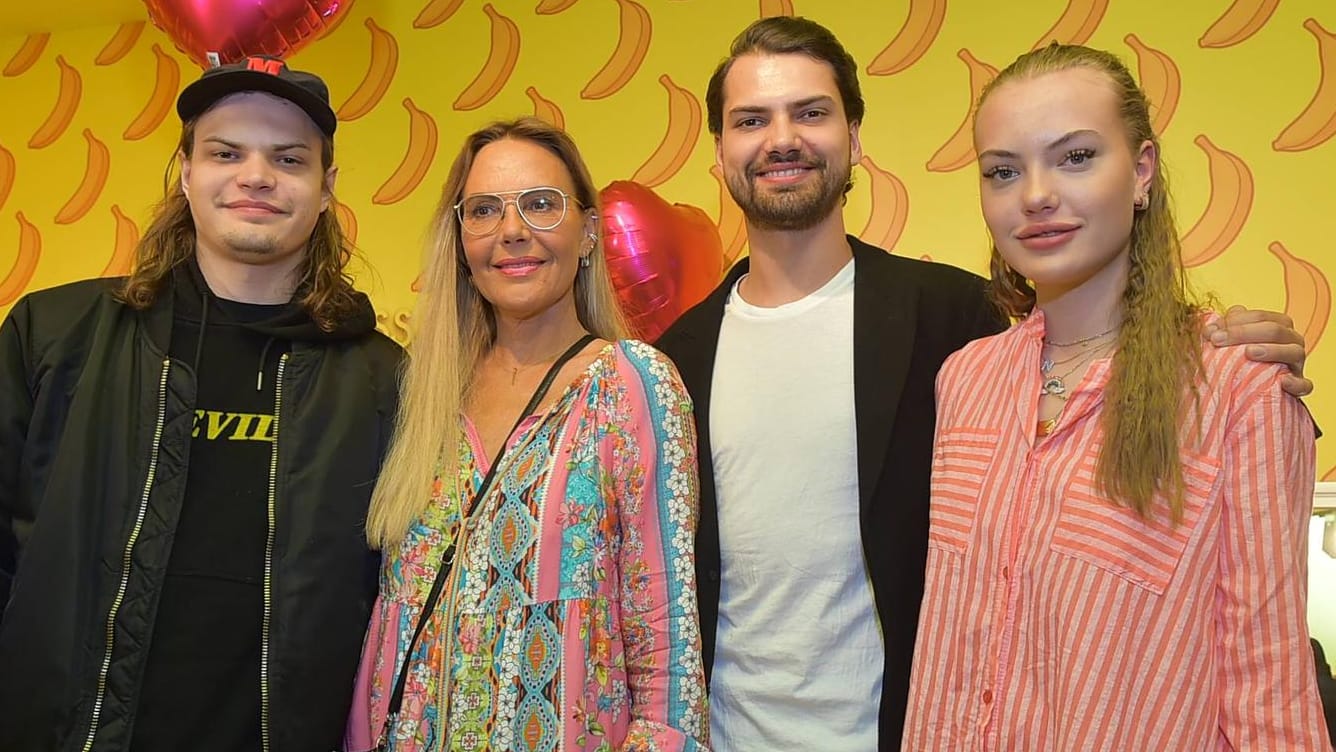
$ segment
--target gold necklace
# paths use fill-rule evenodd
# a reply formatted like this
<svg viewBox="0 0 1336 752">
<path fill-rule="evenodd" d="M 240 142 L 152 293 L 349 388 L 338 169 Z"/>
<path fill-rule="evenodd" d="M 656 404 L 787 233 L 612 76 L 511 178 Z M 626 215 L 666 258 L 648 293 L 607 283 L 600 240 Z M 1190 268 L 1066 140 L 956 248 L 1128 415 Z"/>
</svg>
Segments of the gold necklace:
<svg viewBox="0 0 1336 752">
<path fill-rule="evenodd" d="M 1069 362 L 1083 356 L 1072 368 L 1059 376 L 1048 377 L 1041 386 L 1041 396 L 1046 395 L 1056 397 L 1063 403 L 1051 418 L 1038 420 L 1036 434 L 1041 438 L 1053 433 L 1061 416 L 1065 410 L 1066 403 L 1069 398 L 1065 380 L 1082 367 L 1094 360 L 1093 356 L 1098 355 L 1110 345 L 1105 344 L 1082 352 L 1058 362 L 1062 363 Z M 1041 363 L 1041 372 L 1046 375 L 1054 367 L 1054 361 L 1044 359 Z"/>
<path fill-rule="evenodd" d="M 1096 334 L 1070 342 L 1062 343 L 1053 341 L 1045 337 L 1043 340 L 1044 343 L 1053 347 L 1070 347 L 1089 343 L 1104 337 L 1118 330 L 1122 322 L 1113 326 L 1103 332 Z"/>
<path fill-rule="evenodd" d="M 1046 374 L 1050 373 L 1056 365 L 1063 365 L 1087 354 L 1089 350 L 1081 350 L 1076 353 L 1065 358 L 1059 359 L 1055 359 L 1051 357 L 1041 357 L 1041 373 Z"/>
<path fill-rule="evenodd" d="M 1093 359 L 1093 356 L 1100 354 L 1107 346 L 1103 345 L 1088 350 L 1081 353 L 1082 357 L 1078 360 L 1075 366 L 1058 376 L 1047 376 L 1041 387 L 1041 394 L 1057 397 L 1065 402 L 1068 398 L 1067 393 L 1068 389 L 1065 380 Z M 1041 372 L 1046 374 L 1052 369 L 1053 361 L 1043 361 L 1041 365 Z M 1062 362 L 1069 362 L 1075 357 Z"/>
<path fill-rule="evenodd" d="M 527 370 L 536 366 L 552 364 L 551 363 L 571 346 L 566 345 L 544 358 L 529 364 L 515 365 L 502 365 L 501 368 L 509 368 L 511 372 L 510 384 L 515 386 L 519 372 Z"/>
</svg>

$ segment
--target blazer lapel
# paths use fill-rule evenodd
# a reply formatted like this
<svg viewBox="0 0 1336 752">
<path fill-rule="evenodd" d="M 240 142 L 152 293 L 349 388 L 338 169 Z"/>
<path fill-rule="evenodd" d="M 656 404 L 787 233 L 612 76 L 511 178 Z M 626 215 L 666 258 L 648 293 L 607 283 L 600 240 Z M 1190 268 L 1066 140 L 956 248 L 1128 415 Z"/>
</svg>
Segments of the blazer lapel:
<svg viewBox="0 0 1336 752">
<path fill-rule="evenodd" d="M 687 386 L 694 405 L 702 441 L 708 443 L 708 418 L 714 366 L 725 304 L 734 284 L 748 269 L 747 259 L 743 259 L 732 268 L 717 288 L 696 308 L 692 309 L 682 322 L 683 326 L 675 328 L 683 346 L 672 348 L 682 353 L 674 361 L 683 380 Z"/>
<path fill-rule="evenodd" d="M 872 499 L 890 441 L 914 346 L 919 293 L 916 287 L 901 283 L 883 257 L 887 252 L 860 242 L 851 236 L 855 262 L 854 303 L 854 378 L 860 509 L 866 509 Z"/>
<path fill-rule="evenodd" d="M 748 259 L 744 258 L 734 265 L 725 278 L 707 298 L 684 314 L 663 336 L 661 346 L 673 361 L 691 398 L 698 431 L 697 446 L 703 506 L 712 506 L 713 494 L 712 450 L 710 444 L 709 420 L 713 373 L 725 304 L 734 284 L 749 268 Z"/>
</svg>

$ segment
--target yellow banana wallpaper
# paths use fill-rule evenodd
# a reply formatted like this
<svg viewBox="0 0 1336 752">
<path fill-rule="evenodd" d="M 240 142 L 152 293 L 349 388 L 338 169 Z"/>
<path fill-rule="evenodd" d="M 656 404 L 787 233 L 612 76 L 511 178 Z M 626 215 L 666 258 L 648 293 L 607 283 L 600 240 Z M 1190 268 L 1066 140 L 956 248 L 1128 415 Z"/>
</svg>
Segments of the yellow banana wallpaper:
<svg viewBox="0 0 1336 752">
<path fill-rule="evenodd" d="M 1310 344 L 1308 371 L 1318 387 L 1307 403 L 1329 434 L 1336 433 L 1336 342 L 1328 335 L 1336 252 L 1336 5 L 1326 0 L 1203 0 L 1168 7 L 1155 0 L 840 0 L 350 0 L 332 29 L 291 58 L 293 66 L 318 72 L 329 82 L 338 116 L 338 214 L 363 253 L 358 282 L 371 293 L 386 333 L 408 342 L 420 250 L 440 185 L 463 135 L 492 119 L 531 113 L 568 129 L 582 146 L 599 185 L 632 179 L 668 201 L 698 206 L 716 222 L 726 261 L 747 252 L 741 212 L 726 195 L 704 124 L 704 88 L 709 75 L 738 31 L 757 17 L 780 14 L 808 15 L 833 29 L 859 61 L 869 111 L 862 130 L 864 151 L 846 211 L 849 230 L 894 252 L 984 271 L 987 254 L 970 131 L 971 106 L 982 86 L 1017 54 L 1054 39 L 1112 49 L 1129 62 L 1154 102 L 1193 281 L 1222 301 L 1287 311 Z M 178 135 L 174 96 L 200 72 L 134 1 L 106 0 L 120 23 L 79 24 L 76 10 L 49 27 L 0 28 L 0 240 L 0 315 L 24 292 L 90 276 L 121 274 L 162 186 L 162 174 Z M 1319 476 L 1336 481 L 1336 444 L 1319 441 Z"/>
</svg>

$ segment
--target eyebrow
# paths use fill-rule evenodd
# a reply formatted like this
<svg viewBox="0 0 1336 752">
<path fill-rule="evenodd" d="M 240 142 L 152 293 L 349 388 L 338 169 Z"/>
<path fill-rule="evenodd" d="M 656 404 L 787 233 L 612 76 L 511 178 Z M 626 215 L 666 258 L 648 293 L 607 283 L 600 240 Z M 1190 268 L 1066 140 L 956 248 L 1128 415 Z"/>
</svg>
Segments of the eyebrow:
<svg viewBox="0 0 1336 752">
<path fill-rule="evenodd" d="M 268 148 L 273 151 L 287 151 L 297 149 L 301 149 L 310 150 L 310 146 L 302 142 L 292 142 L 290 143 L 282 143 L 270 145 Z M 212 136 L 202 139 L 206 142 L 216 143 L 232 149 L 240 149 L 245 148 L 241 144 L 216 136 Z"/>
<path fill-rule="evenodd" d="M 1098 132 L 1090 129 L 1079 129 L 1067 133 L 1051 142 L 1045 147 L 1045 151 L 1052 151 L 1063 147 L 1076 138 L 1084 135 L 1099 136 Z M 987 157 L 994 157 L 1004 159 L 1013 159 L 1019 156 L 1015 153 L 1010 151 L 997 149 L 990 149 L 980 153 L 977 159 L 982 160 Z"/>
<path fill-rule="evenodd" d="M 786 109 L 800 109 L 811 106 L 815 104 L 825 104 L 834 102 L 833 96 L 825 95 L 817 95 L 795 101 L 786 105 Z M 773 108 L 756 105 L 750 106 L 742 105 L 730 109 L 729 114 L 734 115 L 760 113 L 764 113 L 769 111 Z"/>
</svg>

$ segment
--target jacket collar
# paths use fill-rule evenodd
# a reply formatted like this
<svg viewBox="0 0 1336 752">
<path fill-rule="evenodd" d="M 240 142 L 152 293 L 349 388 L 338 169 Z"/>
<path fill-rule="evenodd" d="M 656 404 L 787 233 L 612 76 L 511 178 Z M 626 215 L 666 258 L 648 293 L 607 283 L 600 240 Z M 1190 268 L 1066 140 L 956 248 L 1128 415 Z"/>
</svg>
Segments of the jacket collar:
<svg viewBox="0 0 1336 752">
<path fill-rule="evenodd" d="M 893 433 L 899 404 L 913 356 L 919 298 L 919 288 L 904 281 L 897 271 L 889 252 L 849 237 L 855 260 L 854 302 L 854 370 L 858 481 L 860 509 L 866 510 L 871 503 Z"/>
</svg>

